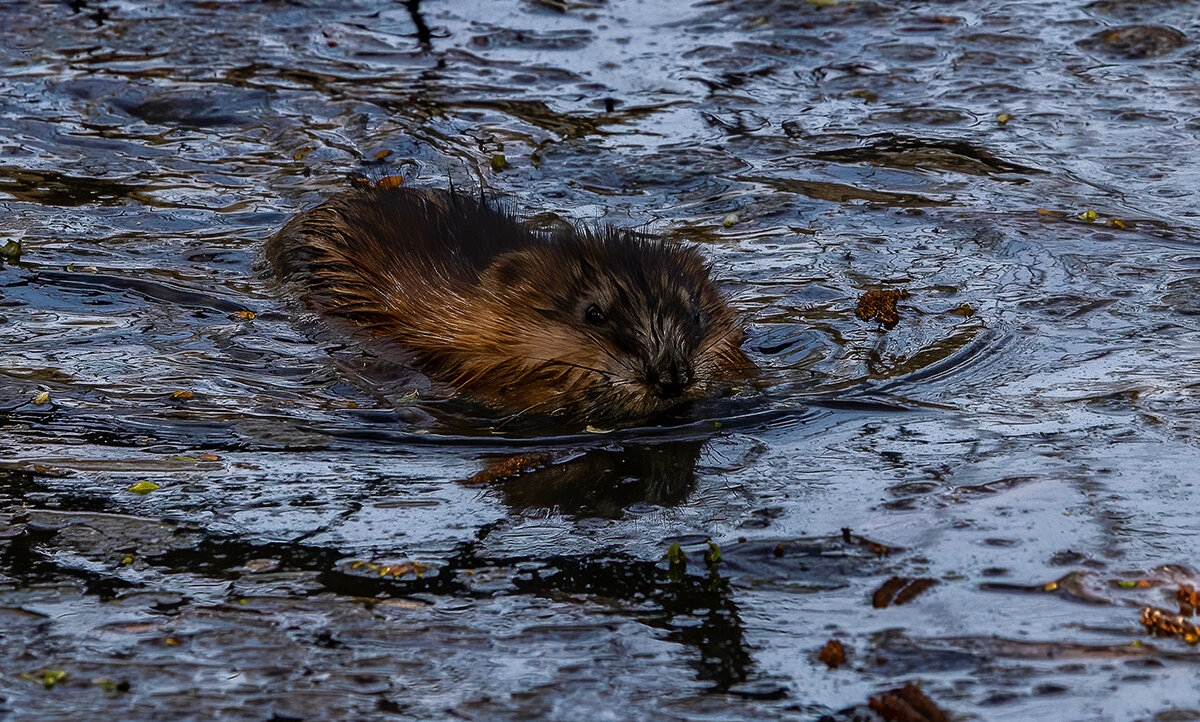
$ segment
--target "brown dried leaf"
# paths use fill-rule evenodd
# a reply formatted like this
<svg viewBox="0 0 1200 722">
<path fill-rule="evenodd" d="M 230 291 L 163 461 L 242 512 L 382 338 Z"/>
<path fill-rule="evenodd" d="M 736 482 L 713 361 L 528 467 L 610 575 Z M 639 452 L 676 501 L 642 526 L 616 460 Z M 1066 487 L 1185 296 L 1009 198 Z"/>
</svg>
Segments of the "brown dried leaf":
<svg viewBox="0 0 1200 722">
<path fill-rule="evenodd" d="M 868 321 L 877 320 L 887 329 L 891 329 L 898 323 L 899 317 L 897 306 L 897 302 L 910 296 L 906 290 L 898 289 L 877 289 L 866 292 L 859 300 L 854 314 L 861 320 Z"/>
<path fill-rule="evenodd" d="M 938 581 L 927 578 L 919 578 L 915 579 L 898 577 L 891 577 L 872 594 L 872 605 L 876 608 L 883 608 L 905 604 L 930 588 L 936 585 Z"/>
<path fill-rule="evenodd" d="M 819 661 L 825 663 L 831 670 L 846 662 L 846 653 L 843 645 L 839 640 L 831 639 L 821 649 L 818 656 Z"/>
<path fill-rule="evenodd" d="M 1173 615 L 1163 610 L 1151 607 L 1144 607 L 1140 614 L 1140 621 L 1146 628 L 1148 632 L 1160 636 L 1174 636 L 1179 637 L 1189 644 L 1197 644 L 1200 640 L 1200 628 L 1181 615 Z"/>
<path fill-rule="evenodd" d="M 888 722 L 949 722 L 949 716 L 942 710 L 912 681 L 903 687 L 890 690 L 869 699 L 869 708 Z"/>
</svg>

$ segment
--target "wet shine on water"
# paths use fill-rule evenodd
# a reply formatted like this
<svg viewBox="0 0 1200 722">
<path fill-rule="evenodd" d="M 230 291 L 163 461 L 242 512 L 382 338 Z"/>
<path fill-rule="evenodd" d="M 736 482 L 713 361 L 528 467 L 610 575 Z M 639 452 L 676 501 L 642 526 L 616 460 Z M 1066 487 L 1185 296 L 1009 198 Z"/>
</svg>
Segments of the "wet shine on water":
<svg viewBox="0 0 1200 722">
<path fill-rule="evenodd" d="M 1200 323 L 1198 50 L 1199 22 L 1189 2 L 701 2 L 678 5 L 626 2 L 383 3 L 0 3 L 0 242 L 20 240 L 21 259 L 0 266 L 0 618 L 0 713 L 25 718 L 163 716 L 633 719 L 820 718 L 914 679 L 946 710 L 983 719 L 1187 719 L 1200 715 L 1194 646 L 1146 636 L 1137 620 L 1142 604 L 1169 609 L 1179 581 L 1195 583 Z M 766 388 L 704 405 L 668 427 L 547 438 L 496 432 L 412 396 L 411 379 L 278 300 L 256 264 L 259 245 L 291 215 L 339 190 L 355 174 L 402 174 L 411 185 L 484 185 L 526 215 L 645 228 L 700 243 L 749 326 Z M 893 330 L 854 317 L 859 296 L 874 288 L 908 290 Z M 891 576 L 938 581 L 905 605 L 874 609 L 871 595 Z M 815 655 L 831 637 L 847 645 L 849 663 L 831 671 Z M 685 568 L 663 560 L 674 542 L 688 555 Z M 1147 25 L 1128 42 L 1114 28 Z M 46 669 L 67 675 L 45 690 Z"/>
</svg>

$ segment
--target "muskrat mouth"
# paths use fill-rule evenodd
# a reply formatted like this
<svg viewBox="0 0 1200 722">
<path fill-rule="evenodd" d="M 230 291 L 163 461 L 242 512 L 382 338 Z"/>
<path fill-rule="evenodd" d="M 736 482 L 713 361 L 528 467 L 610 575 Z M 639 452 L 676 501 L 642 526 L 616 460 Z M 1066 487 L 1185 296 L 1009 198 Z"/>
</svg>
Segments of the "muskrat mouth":
<svg viewBox="0 0 1200 722">
<path fill-rule="evenodd" d="M 659 369 L 650 371 L 646 374 L 645 385 L 655 397 L 665 400 L 677 399 L 685 395 L 694 380 L 694 373 L 688 364 L 676 362 L 665 365 Z"/>
</svg>

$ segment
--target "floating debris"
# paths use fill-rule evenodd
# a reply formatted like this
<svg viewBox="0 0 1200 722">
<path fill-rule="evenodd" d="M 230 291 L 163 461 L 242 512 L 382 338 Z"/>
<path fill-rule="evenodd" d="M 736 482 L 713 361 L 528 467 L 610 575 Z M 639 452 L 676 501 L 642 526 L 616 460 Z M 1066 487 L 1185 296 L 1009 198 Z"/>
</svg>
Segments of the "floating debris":
<svg viewBox="0 0 1200 722">
<path fill-rule="evenodd" d="M 937 584 L 936 580 L 928 578 L 917 578 L 891 577 L 875 591 L 872 597 L 872 606 L 878 609 L 905 604 L 920 594 Z"/>
<path fill-rule="evenodd" d="M 131 685 L 127 680 L 122 680 L 118 682 L 105 678 L 92 679 L 92 683 L 101 688 L 104 692 L 114 695 L 127 693 L 130 689 Z"/>
<path fill-rule="evenodd" d="M 877 696 L 871 697 L 868 704 L 871 710 L 888 722 L 949 722 L 949 716 L 924 694 L 916 683 L 910 682 L 903 687 L 889 690 Z"/>
<path fill-rule="evenodd" d="M 19 261 L 21 255 L 22 247 L 20 241 L 14 239 L 6 242 L 0 248 L 0 258 L 9 263 L 15 263 Z"/>
<path fill-rule="evenodd" d="M 1196 608 L 1200 608 L 1200 590 L 1195 589 L 1191 584 L 1180 583 L 1176 593 L 1176 598 L 1180 605 L 1181 609 L 1181 613 L 1190 616 L 1194 614 Z"/>
<path fill-rule="evenodd" d="M 32 673 L 28 672 L 19 674 L 18 678 L 25 681 L 40 682 L 47 691 L 67 679 L 67 672 L 64 670 L 48 670 L 44 669 Z"/>
<path fill-rule="evenodd" d="M 1189 621 L 1183 615 L 1173 615 L 1167 611 L 1152 607 L 1144 607 L 1141 611 L 1139 618 L 1140 623 L 1146 627 L 1147 632 L 1160 636 L 1177 636 L 1190 645 L 1200 643 L 1200 627 Z"/>
<path fill-rule="evenodd" d="M 846 654 L 844 646 L 839 640 L 831 639 L 822 647 L 818 655 L 818 660 L 824 663 L 831 669 L 835 669 L 846 662 Z"/>
<path fill-rule="evenodd" d="M 867 321 L 876 320 L 882 324 L 884 328 L 889 330 L 895 327 L 899 319 L 897 304 L 899 300 L 908 298 L 910 294 L 905 290 L 884 290 L 879 289 L 866 292 L 859 300 L 854 314 L 861 320 Z"/>
<path fill-rule="evenodd" d="M 417 578 L 421 578 L 430 567 L 419 562 L 407 561 L 394 564 L 381 564 L 365 561 L 356 561 L 351 564 L 351 569 L 365 569 L 376 573 L 381 577 L 392 577 L 399 578 L 411 573 Z"/>
<path fill-rule="evenodd" d="M 129 491 L 138 495 L 143 496 L 159 489 L 160 485 L 147 481 L 142 481 L 128 488 Z"/>
</svg>

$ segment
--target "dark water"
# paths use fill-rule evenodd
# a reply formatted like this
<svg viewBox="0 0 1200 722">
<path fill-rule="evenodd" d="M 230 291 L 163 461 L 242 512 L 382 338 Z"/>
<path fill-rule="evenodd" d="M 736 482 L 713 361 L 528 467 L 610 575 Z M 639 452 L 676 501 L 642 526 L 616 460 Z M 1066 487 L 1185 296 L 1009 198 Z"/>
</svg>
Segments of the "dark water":
<svg viewBox="0 0 1200 722">
<path fill-rule="evenodd" d="M 1200 50 L 1200 4 L 1186 0 L 1070 2 L 600 2 L 0 2 L 0 244 L 20 241 L 21 257 L 0 267 L 0 714 L 17 719 L 143 718 L 811 719 L 845 710 L 912 679 L 947 711 L 980 719 L 1200 719 L 1200 652 L 1180 639 L 1147 637 L 1137 620 L 1143 604 L 1173 610 L 1176 585 L 1195 581 L 1200 471 Z M 256 274 L 256 249 L 290 215 L 338 190 L 354 174 L 402 174 L 411 185 L 483 184 L 524 213 L 648 228 L 701 243 L 746 319 L 769 388 L 705 406 L 670 427 L 528 440 L 434 417 L 390 366 L 295 314 Z M 873 288 L 908 290 L 893 330 L 854 317 L 859 295 Z M 875 609 L 871 595 L 893 576 L 938 581 L 906 604 Z M 815 656 L 829 638 L 845 643 L 849 663 L 832 671 Z M 505 463 L 529 470 L 505 481 L 489 470 Z M 686 567 L 664 560 L 673 542 L 687 554 Z"/>
</svg>

